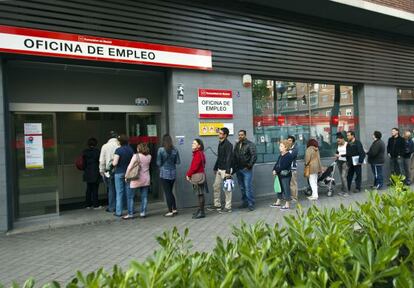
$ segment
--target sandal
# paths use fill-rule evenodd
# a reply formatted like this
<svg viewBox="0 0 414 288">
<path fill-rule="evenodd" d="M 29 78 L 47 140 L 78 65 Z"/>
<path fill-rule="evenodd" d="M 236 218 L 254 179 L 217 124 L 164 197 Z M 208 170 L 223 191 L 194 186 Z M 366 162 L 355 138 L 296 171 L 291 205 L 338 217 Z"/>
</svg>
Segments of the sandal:
<svg viewBox="0 0 414 288">
<path fill-rule="evenodd" d="M 288 206 L 283 206 L 279 209 L 283 211 L 284 210 L 288 210 L 291 208 Z"/>
</svg>

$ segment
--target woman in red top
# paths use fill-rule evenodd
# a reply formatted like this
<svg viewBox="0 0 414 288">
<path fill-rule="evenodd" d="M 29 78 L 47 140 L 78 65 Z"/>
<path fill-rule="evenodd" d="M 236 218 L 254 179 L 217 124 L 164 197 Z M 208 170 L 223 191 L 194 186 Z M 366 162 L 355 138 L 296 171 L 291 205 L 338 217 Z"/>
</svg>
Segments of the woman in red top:
<svg viewBox="0 0 414 288">
<path fill-rule="evenodd" d="M 186 174 L 187 181 L 190 181 L 192 176 L 197 173 L 201 173 L 206 174 L 204 169 L 206 161 L 205 156 L 203 151 L 204 147 L 202 140 L 198 139 L 195 139 L 192 144 L 192 148 L 193 154 L 191 165 Z M 206 182 L 205 180 L 203 184 L 193 184 L 193 190 L 198 197 L 199 203 L 199 208 L 197 212 L 193 214 L 193 219 L 199 219 L 205 217 L 204 207 L 205 201 L 204 197 L 204 193 Z"/>
</svg>

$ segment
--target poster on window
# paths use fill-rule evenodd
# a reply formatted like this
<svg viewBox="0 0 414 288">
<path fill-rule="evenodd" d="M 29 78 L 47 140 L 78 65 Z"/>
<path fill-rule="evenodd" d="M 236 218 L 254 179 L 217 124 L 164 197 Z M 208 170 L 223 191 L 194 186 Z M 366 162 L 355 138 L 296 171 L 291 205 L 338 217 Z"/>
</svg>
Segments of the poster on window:
<svg viewBox="0 0 414 288">
<path fill-rule="evenodd" d="M 229 135 L 234 135 L 234 127 L 233 123 L 229 123 L 211 122 L 199 122 L 199 136 L 217 136 L 219 132 L 220 129 L 224 127 L 229 129 Z"/>
<path fill-rule="evenodd" d="M 44 169 L 44 153 L 43 146 L 42 123 L 24 123 L 24 136 L 25 158 L 25 165 L 26 169 Z"/>
</svg>

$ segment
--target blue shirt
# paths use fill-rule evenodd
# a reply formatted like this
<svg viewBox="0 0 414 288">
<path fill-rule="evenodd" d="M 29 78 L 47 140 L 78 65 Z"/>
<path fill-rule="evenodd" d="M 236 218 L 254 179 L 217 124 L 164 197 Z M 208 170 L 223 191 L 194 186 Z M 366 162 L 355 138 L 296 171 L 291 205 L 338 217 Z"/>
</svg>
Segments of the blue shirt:
<svg viewBox="0 0 414 288">
<path fill-rule="evenodd" d="M 174 147 L 169 154 L 164 147 L 162 147 L 158 149 L 157 156 L 157 160 L 156 162 L 158 167 L 160 167 L 160 178 L 165 179 L 172 180 L 176 179 L 176 165 L 181 163 L 180 162 L 180 158 L 178 150 L 177 151 Z"/>
<path fill-rule="evenodd" d="M 115 154 L 119 156 L 119 158 L 118 163 L 115 169 L 115 174 L 125 174 L 132 157 L 133 157 L 134 153 L 132 149 L 129 145 L 125 145 L 120 147 L 115 150 Z"/>
</svg>

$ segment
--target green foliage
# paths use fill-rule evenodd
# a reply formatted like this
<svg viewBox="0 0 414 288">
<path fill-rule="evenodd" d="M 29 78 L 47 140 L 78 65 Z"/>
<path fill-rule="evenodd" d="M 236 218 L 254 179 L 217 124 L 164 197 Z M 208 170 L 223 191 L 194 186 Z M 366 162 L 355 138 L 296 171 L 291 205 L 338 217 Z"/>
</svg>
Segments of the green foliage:
<svg viewBox="0 0 414 288">
<path fill-rule="evenodd" d="M 286 224 L 282 227 L 276 224 L 272 227 L 262 222 L 251 225 L 243 223 L 238 227 L 233 228 L 233 236 L 231 240 L 218 239 L 215 248 L 209 253 L 192 252 L 187 229 L 181 236 L 176 228 L 157 238 L 161 248 L 144 262 L 132 262 L 126 272 L 115 266 L 111 274 L 101 269 L 85 276 L 81 272 L 66 286 L 70 288 L 81 287 L 205 287 L 247 287 L 251 288 L 280 287 L 414 287 L 414 193 L 401 184 L 401 178 L 393 177 L 394 186 L 392 191 L 381 193 L 371 192 L 368 202 L 358 204 L 357 210 L 341 206 L 337 209 L 320 209 L 314 206 L 305 211 L 299 207 L 295 216 L 286 216 Z M 29 279 L 23 287 L 34 287 L 34 281 Z M 51 283 L 49 287 L 59 287 L 58 283 Z"/>
</svg>

